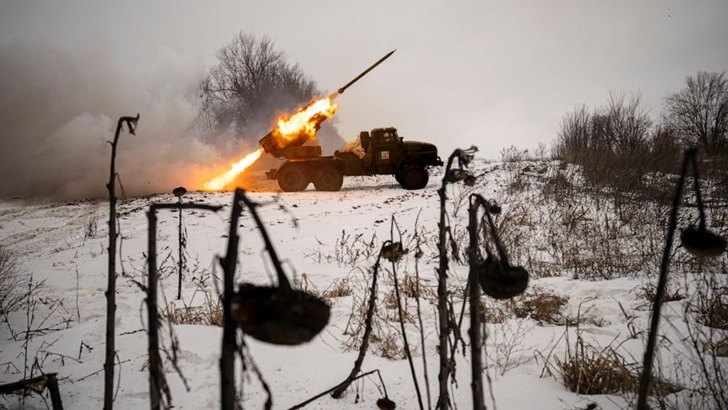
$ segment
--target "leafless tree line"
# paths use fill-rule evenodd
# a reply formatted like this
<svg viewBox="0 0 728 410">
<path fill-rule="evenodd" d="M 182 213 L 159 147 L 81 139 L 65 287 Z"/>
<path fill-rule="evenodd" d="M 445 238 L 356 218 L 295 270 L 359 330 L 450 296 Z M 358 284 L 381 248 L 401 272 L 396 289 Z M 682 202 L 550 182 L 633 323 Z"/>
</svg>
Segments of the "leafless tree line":
<svg viewBox="0 0 728 410">
<path fill-rule="evenodd" d="M 643 175 L 654 171 L 676 173 L 682 149 L 695 147 L 700 149 L 707 172 L 717 171 L 714 176 L 726 183 L 726 166 L 728 155 L 728 78 L 725 73 L 698 72 L 695 76 L 687 76 L 685 88 L 666 96 L 661 122 L 652 121 L 639 93 L 628 95 L 612 92 L 604 106 L 593 109 L 583 106 L 577 108 L 563 118 L 553 153 L 558 158 L 581 165 L 586 177 L 599 186 L 610 186 L 621 191 L 647 193 L 654 189 L 643 181 Z M 662 189 L 659 193 L 664 201 L 669 201 L 669 190 Z"/>
</svg>

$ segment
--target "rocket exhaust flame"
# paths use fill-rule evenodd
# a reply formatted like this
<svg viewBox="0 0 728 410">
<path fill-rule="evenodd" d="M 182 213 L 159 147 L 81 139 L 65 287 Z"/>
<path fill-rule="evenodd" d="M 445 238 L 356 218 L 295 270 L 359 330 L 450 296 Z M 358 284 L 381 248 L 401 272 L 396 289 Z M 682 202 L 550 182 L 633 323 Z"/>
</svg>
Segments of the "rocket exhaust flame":
<svg viewBox="0 0 728 410">
<path fill-rule="evenodd" d="M 202 186 L 207 190 L 221 190 L 234 181 L 239 174 L 240 174 L 259 159 L 263 153 L 263 149 L 261 148 L 247 155 L 237 162 L 233 163 L 228 171 L 223 174 L 218 176 L 207 182 Z"/>
<path fill-rule="evenodd" d="M 296 138 L 300 133 L 304 133 L 312 139 L 315 139 L 317 131 L 323 121 L 332 117 L 338 108 L 338 105 L 331 96 L 316 100 L 300 110 L 290 117 L 282 116 L 278 118 L 276 130 L 273 131 L 279 136 L 289 140 Z M 336 95 L 332 94 L 333 98 Z"/>
</svg>

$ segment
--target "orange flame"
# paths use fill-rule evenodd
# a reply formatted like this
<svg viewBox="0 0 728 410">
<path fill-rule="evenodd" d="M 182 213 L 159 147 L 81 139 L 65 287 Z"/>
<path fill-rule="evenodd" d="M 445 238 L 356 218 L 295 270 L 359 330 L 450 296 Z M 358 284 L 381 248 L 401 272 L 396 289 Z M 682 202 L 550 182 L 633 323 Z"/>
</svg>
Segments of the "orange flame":
<svg viewBox="0 0 728 410">
<path fill-rule="evenodd" d="M 338 104 L 333 100 L 335 99 L 331 96 L 313 102 L 300 110 L 290 117 L 284 115 L 280 116 L 277 122 L 276 134 L 287 140 L 291 140 L 297 137 L 299 134 L 304 133 L 312 139 L 316 139 L 316 132 L 323 121 L 332 117 L 338 108 Z"/>
<path fill-rule="evenodd" d="M 232 164 L 229 170 L 223 174 L 218 176 L 207 182 L 203 185 L 205 190 L 221 190 L 234 181 L 238 175 L 245 171 L 250 166 L 262 156 L 264 150 L 261 148 L 247 155 L 240 160 Z"/>
<path fill-rule="evenodd" d="M 317 131 L 323 121 L 332 117 L 338 108 L 338 104 L 334 100 L 337 94 L 335 93 L 330 96 L 315 101 L 300 109 L 296 113 L 289 117 L 282 115 L 277 119 L 277 126 L 272 133 L 276 138 L 276 144 L 283 148 L 289 145 L 301 145 L 307 140 L 315 140 Z M 264 151 L 261 147 L 232 164 L 229 170 L 223 174 L 218 176 L 203 184 L 205 190 L 221 190 L 235 181 L 236 177 L 242 173 L 260 158 Z"/>
</svg>

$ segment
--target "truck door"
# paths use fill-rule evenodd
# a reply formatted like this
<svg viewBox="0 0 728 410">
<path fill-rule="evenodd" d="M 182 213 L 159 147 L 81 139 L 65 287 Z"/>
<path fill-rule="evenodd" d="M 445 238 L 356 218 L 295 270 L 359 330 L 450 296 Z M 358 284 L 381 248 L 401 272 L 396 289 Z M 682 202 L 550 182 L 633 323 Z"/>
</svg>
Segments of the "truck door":
<svg viewBox="0 0 728 410">
<path fill-rule="evenodd" d="M 377 150 L 375 160 L 375 167 L 374 172 L 378 174 L 390 174 L 394 172 L 394 167 L 396 166 L 399 147 L 399 141 L 395 130 L 384 130 L 379 136 L 377 143 Z"/>
</svg>

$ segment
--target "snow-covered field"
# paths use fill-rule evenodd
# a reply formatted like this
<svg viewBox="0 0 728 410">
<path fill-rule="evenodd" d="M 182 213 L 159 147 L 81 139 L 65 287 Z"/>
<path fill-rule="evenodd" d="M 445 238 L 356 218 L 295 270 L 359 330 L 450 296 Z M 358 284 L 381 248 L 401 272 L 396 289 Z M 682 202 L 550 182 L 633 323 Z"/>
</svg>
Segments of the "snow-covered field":
<svg viewBox="0 0 728 410">
<path fill-rule="evenodd" d="M 345 380 L 358 353 L 346 329 L 361 320 L 359 313 L 378 248 L 389 237 L 393 215 L 411 252 L 398 264 L 398 275 L 414 275 L 416 262 L 423 284 L 436 288 L 438 199 L 441 171 L 435 171 L 426 190 L 412 191 L 401 190 L 392 177 L 347 178 L 341 192 L 265 193 L 252 193 L 291 280 L 319 293 L 346 279 L 352 295 L 330 298 L 333 313 L 326 329 L 310 343 L 295 347 L 273 346 L 247 338 L 249 349 L 273 393 L 273 408 L 288 408 Z M 43 282 L 30 318 L 28 308 L 9 313 L 0 327 L 0 383 L 23 379 L 24 369 L 58 373 L 63 404 L 69 409 L 102 408 L 106 289 L 107 203 L 99 200 L 64 203 L 5 198 L 0 201 L 0 243 L 20 256 L 34 283 Z M 649 303 L 636 291 L 647 282 L 656 282 L 657 259 L 643 263 L 644 271 L 625 274 L 610 280 L 575 279 L 573 274 L 559 271 L 562 261 L 549 260 L 545 250 L 548 240 L 534 214 L 531 221 L 518 224 L 519 242 L 532 251 L 510 250 L 521 264 L 536 257 L 552 264 L 552 277 L 531 278 L 529 292 L 548 292 L 567 298 L 562 310 L 563 323 L 551 324 L 512 315 L 508 303 L 485 301 L 488 312 L 506 311 L 504 319 L 488 323 L 486 404 L 499 409 L 584 409 L 593 402 L 603 409 L 627 408 L 631 395 L 579 395 L 568 391 L 563 385 L 554 359 L 564 359 L 567 343 L 575 343 L 574 326 L 565 338 L 565 325 L 578 316 L 583 339 L 596 346 L 613 346 L 630 362 L 641 362 L 649 314 Z M 146 210 L 152 202 L 176 202 L 171 194 L 125 199 L 120 204 L 121 239 L 117 304 L 118 393 L 115 401 L 117 408 L 132 409 L 148 407 L 148 386 L 145 294 L 135 282 L 145 283 L 147 238 Z M 159 214 L 158 258 L 162 275 L 161 308 L 204 304 L 206 295 L 217 295 L 216 278 L 222 274 L 214 259 L 225 252 L 231 193 L 189 193 L 185 200 L 225 206 L 219 214 L 191 211 L 182 214 L 187 237 L 187 272 L 181 301 L 176 301 L 177 213 L 164 211 Z M 166 365 L 175 408 L 200 409 L 219 407 L 219 363 L 222 328 L 202 325 L 174 325 L 179 344 L 179 366 L 190 388 Z M 516 204 L 531 213 L 538 208 L 539 181 L 515 193 L 506 191 L 513 185 L 514 169 L 501 164 L 476 161 L 479 178 L 475 191 L 500 201 L 506 215 L 512 215 Z M 363 363 L 363 371 L 380 369 L 389 397 L 402 409 L 418 408 L 407 360 L 380 357 L 385 348 L 375 342 Z M 243 212 L 237 280 L 261 284 L 274 284 L 272 267 L 249 213 Z M 423 291 L 422 314 L 426 347 L 421 346 L 415 319 L 407 324 L 423 396 L 422 354 L 426 355 L 433 406 L 437 395 L 437 326 L 434 299 Z M 374 375 L 352 385 L 345 396 L 337 401 L 327 395 L 306 407 L 313 409 L 371 409 L 382 395 Z M 387 263 L 379 289 L 378 316 L 380 331 L 401 347 L 395 308 L 386 300 L 392 289 L 391 270 Z M 470 408 L 469 354 L 457 353 L 457 386 L 452 389 L 456 408 Z M 663 332 L 674 342 L 685 338 L 684 301 L 665 304 Z M 467 221 L 467 190 L 457 187 L 450 189 L 450 222 L 461 236 Z M 246 372 L 243 384 L 244 408 L 261 408 L 266 396 L 255 376 Z M 457 313 L 468 268 L 466 264 L 451 263 L 450 281 Z M 660 353 L 665 367 L 677 356 L 688 351 L 674 346 Z M 415 261 L 413 236 L 415 231 L 423 241 L 424 256 Z M 24 403 L 29 408 L 46 408 L 41 398 L 30 396 Z M 0 407 L 19 407 L 18 397 L 4 397 Z M 530 166 L 547 169 L 544 176 L 556 171 L 556 165 L 543 163 Z M 413 299 L 406 300 L 408 313 L 416 316 Z M 533 181 L 546 177 L 530 171 L 525 175 Z M 29 328 L 33 332 L 26 349 L 24 332 Z M 167 325 L 162 327 L 165 343 L 169 345 Z M 467 343 L 467 312 L 462 331 Z"/>
</svg>

